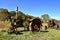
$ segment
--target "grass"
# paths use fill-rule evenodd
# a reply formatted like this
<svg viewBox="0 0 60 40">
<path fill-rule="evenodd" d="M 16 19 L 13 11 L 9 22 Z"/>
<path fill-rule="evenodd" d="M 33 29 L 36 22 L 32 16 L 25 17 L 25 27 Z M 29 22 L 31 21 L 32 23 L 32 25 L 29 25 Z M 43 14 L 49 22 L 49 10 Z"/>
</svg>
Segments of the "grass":
<svg viewBox="0 0 60 40">
<path fill-rule="evenodd" d="M 20 33 L 18 34 L 14 33 L 10 34 L 7 33 L 9 32 L 0 32 L 0 40 L 60 40 L 60 30 L 52 29 L 48 29 L 48 32 L 43 31 L 41 32 L 37 32 L 25 31 L 20 31 Z"/>
<path fill-rule="evenodd" d="M 42 32 L 37 32 L 25 31 L 21 31 L 17 33 L 8 34 L 8 32 L 1 32 L 0 30 L 0 40 L 60 40 L 60 29 L 56 30 L 57 29 L 48 29 L 48 33 L 46 30 L 45 32 L 43 27 L 42 31 L 43 30 Z M 6 28 L 10 26 L 10 22 L 0 22 L 0 28 Z M 43 25 L 44 25 L 44 24 L 43 23 Z M 20 28 L 19 27 L 19 29 L 20 29 Z"/>
</svg>

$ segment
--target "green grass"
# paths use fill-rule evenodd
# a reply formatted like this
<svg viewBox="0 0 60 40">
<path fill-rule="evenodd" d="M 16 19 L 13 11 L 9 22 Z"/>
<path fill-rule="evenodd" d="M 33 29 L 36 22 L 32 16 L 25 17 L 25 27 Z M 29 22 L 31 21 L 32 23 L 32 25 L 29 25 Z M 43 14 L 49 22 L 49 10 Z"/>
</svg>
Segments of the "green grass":
<svg viewBox="0 0 60 40">
<path fill-rule="evenodd" d="M 37 32 L 25 31 L 19 32 L 23 34 L 18 34 L 12 33 L 14 34 L 8 34 L 8 32 L 0 32 L 0 40 L 60 40 L 60 30 L 52 29 L 48 29 L 49 32 Z"/>
</svg>

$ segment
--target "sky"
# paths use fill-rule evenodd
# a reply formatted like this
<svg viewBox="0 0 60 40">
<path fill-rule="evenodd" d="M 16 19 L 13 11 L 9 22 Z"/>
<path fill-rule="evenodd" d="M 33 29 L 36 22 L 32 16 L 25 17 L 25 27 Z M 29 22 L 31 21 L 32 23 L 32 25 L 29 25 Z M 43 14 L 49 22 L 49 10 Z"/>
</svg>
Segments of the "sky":
<svg viewBox="0 0 60 40">
<path fill-rule="evenodd" d="M 37 16 L 41 17 L 41 15 L 46 14 L 47 14 L 52 18 L 60 20 L 60 0 L 0 0 L 0 8 L 5 8 L 9 10 L 10 11 L 14 10 L 15 12 L 17 5 L 19 9 L 19 11 L 21 11 L 26 14 L 32 15 L 33 16 Z"/>
</svg>

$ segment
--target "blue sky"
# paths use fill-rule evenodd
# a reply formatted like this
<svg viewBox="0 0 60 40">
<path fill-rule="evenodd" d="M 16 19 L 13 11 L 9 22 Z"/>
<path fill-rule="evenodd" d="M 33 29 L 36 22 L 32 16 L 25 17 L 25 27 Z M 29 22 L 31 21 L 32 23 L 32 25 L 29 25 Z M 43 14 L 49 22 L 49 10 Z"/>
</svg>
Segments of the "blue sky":
<svg viewBox="0 0 60 40">
<path fill-rule="evenodd" d="M 9 11 L 14 10 L 16 10 L 16 6 L 18 6 L 20 11 L 25 12 L 23 13 L 27 14 L 34 16 L 38 16 L 41 17 L 41 15 L 45 14 L 49 14 L 49 15 L 51 18 L 60 19 L 60 0 L 0 0 L 0 8 L 5 8 L 9 10 Z"/>
</svg>

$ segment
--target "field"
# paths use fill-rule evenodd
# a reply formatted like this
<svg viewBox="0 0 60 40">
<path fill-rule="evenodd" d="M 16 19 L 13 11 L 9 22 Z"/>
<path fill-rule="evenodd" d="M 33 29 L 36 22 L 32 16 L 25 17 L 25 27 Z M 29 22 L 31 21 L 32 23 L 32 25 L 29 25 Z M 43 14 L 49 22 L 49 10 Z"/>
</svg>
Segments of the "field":
<svg viewBox="0 0 60 40">
<path fill-rule="evenodd" d="M 0 22 L 0 40 L 60 40 L 60 28 L 59 30 L 53 29 L 52 28 L 47 30 L 48 31 L 44 30 L 46 31 L 43 30 L 42 32 L 35 32 L 27 31 L 23 31 L 23 28 L 18 28 L 18 33 L 10 33 L 2 31 L 1 32 L 1 27 L 4 31 L 5 29 L 3 28 L 7 28 L 11 25 L 10 24 L 9 22 Z M 43 23 L 43 25 L 44 25 L 44 24 Z"/>
<path fill-rule="evenodd" d="M 10 34 L 7 32 L 0 32 L 0 40 L 60 40 L 60 30 L 52 29 L 48 29 L 48 33 L 47 31 L 37 32 L 25 31 L 21 31 L 18 33 L 14 33 Z"/>
</svg>

